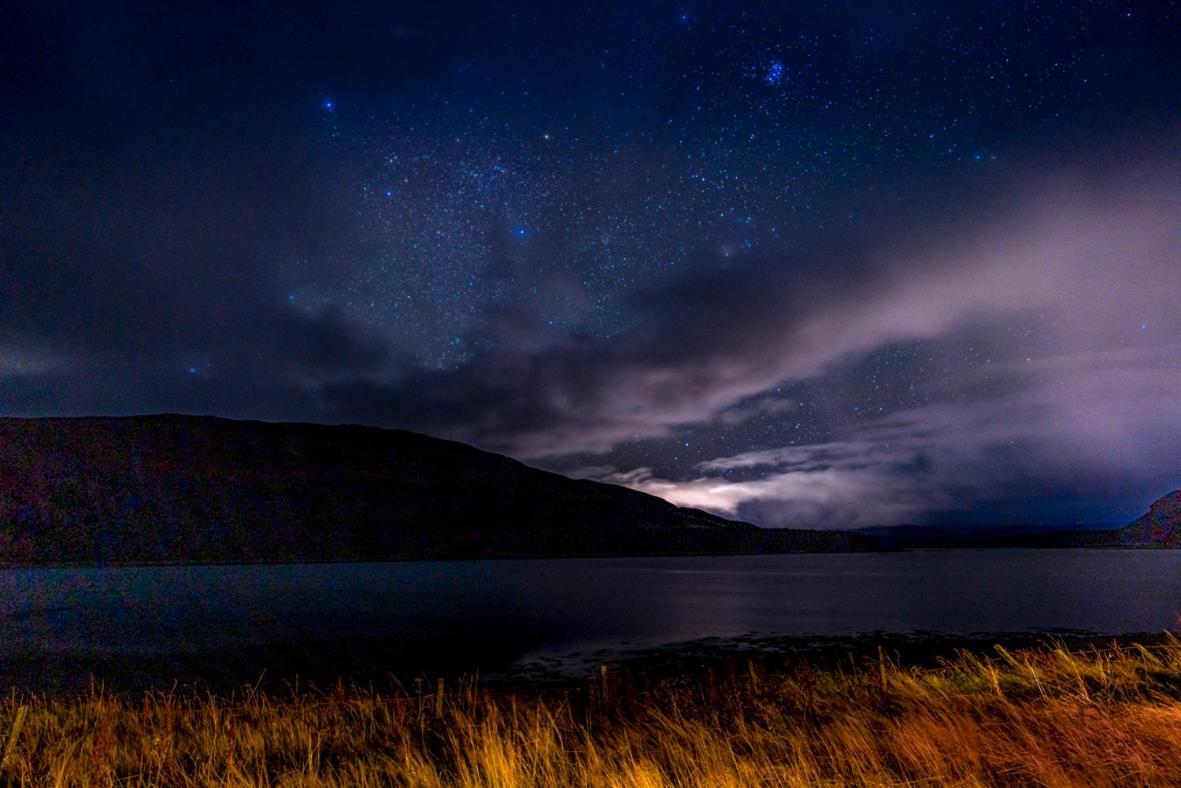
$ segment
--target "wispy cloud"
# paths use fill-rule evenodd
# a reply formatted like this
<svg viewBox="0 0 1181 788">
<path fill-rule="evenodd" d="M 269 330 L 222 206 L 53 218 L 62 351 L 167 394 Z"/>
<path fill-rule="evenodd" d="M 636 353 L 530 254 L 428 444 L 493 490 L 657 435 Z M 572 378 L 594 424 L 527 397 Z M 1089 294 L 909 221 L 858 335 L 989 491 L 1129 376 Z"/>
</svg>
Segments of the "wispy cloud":
<svg viewBox="0 0 1181 788">
<path fill-rule="evenodd" d="M 601 474 L 600 478 L 664 497 L 672 502 L 773 525 L 846 527 L 913 522 L 934 511 L 964 508 L 997 495 L 1013 484 L 1038 484 L 1049 490 L 1090 485 L 1109 486 L 1131 476 L 1150 475 L 1165 484 L 1176 473 L 1181 432 L 1181 381 L 1176 364 L 1181 344 L 1157 350 L 1133 349 L 1046 359 L 1028 365 L 1029 381 L 1022 390 L 994 398 L 942 404 L 900 412 L 859 426 L 837 440 L 722 456 L 699 464 L 699 477 L 678 481 L 656 478 L 647 467 L 624 473 Z M 727 474 L 738 470 L 756 478 L 734 482 Z"/>
<path fill-rule="evenodd" d="M 608 450 L 624 441 L 672 435 L 679 427 L 710 422 L 732 426 L 757 413 L 734 406 L 784 381 L 822 376 L 834 364 L 898 340 L 943 338 L 966 324 L 984 325 L 1001 343 L 1017 319 L 1040 314 L 1045 346 L 1057 353 L 1099 352 L 1125 344 L 1132 326 L 1138 343 L 1159 344 L 1181 337 L 1181 310 L 1176 309 L 1176 293 L 1181 292 L 1181 251 L 1174 167 L 1157 160 L 1110 170 L 1103 176 L 1061 175 L 1011 183 L 1005 210 L 974 203 L 923 224 L 911 218 L 904 228 L 882 225 L 851 242 L 825 241 L 789 257 L 752 257 L 707 267 L 633 299 L 637 313 L 645 317 L 634 329 L 606 340 L 570 339 L 536 353 L 483 355 L 455 372 L 403 372 L 387 380 L 364 379 L 324 388 L 325 402 L 338 413 L 380 418 L 395 412 L 412 424 L 525 457 Z M 770 399 L 754 408 L 787 408 Z"/>
</svg>

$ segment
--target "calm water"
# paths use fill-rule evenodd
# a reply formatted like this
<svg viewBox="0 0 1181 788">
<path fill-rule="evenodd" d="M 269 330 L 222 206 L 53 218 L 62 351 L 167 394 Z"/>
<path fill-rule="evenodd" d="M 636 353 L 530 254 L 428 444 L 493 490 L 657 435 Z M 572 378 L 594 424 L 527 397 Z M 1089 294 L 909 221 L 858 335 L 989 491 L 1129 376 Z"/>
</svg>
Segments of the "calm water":
<svg viewBox="0 0 1181 788">
<path fill-rule="evenodd" d="M 0 683 L 69 684 L 90 673 L 198 675 L 220 672 L 236 680 L 262 670 L 366 672 L 421 667 L 497 670 L 542 658 L 676 643 L 700 638 L 748 635 L 841 635 L 875 631 L 969 633 L 1078 628 L 1103 633 L 1154 632 L 1181 627 L 1181 551 L 1027 550 L 948 550 L 874 554 L 442 562 L 95 569 L 0 569 Z"/>
</svg>

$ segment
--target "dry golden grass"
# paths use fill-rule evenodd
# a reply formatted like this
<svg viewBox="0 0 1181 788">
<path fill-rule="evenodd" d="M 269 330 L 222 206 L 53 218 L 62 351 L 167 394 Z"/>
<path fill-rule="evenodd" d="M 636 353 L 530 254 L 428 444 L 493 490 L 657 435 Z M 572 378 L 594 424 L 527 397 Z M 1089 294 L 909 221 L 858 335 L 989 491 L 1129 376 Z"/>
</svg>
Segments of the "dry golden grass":
<svg viewBox="0 0 1181 788">
<path fill-rule="evenodd" d="M 1171 638 L 1163 644 L 1071 651 L 1051 645 L 1017 652 L 964 653 L 925 667 L 900 666 L 885 659 L 822 669 L 800 664 L 773 670 L 747 663 L 691 675 L 628 679 L 608 670 L 583 687 L 490 693 L 470 682 L 451 687 L 420 685 L 404 692 L 384 693 L 341 687 L 332 692 L 281 697 L 247 690 L 227 698 L 152 693 L 136 699 L 99 692 L 73 699 L 14 694 L 0 703 L 0 780 L 29 785 L 584 786 L 1046 785 L 1181 785 L 1181 642 Z"/>
</svg>

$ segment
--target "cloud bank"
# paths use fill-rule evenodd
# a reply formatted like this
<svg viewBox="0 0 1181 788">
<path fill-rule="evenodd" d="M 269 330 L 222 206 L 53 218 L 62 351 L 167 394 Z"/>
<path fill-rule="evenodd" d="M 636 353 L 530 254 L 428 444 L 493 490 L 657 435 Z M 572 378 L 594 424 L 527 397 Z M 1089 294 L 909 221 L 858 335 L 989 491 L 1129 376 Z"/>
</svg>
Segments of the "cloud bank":
<svg viewBox="0 0 1181 788">
<path fill-rule="evenodd" d="M 1018 486 L 1074 491 L 1074 498 L 1106 494 L 1121 481 L 1144 471 L 1165 486 L 1177 468 L 1181 413 L 1177 410 L 1179 345 L 1159 351 L 1134 350 L 1043 360 L 1021 370 L 1030 380 L 1020 391 L 994 398 L 942 404 L 900 412 L 859 426 L 833 441 L 742 453 L 700 462 L 697 477 L 679 482 L 658 478 L 648 469 L 598 474 L 600 478 L 664 497 L 672 502 L 771 525 L 846 528 L 917 522 L 934 511 L 960 512 Z M 728 476 L 737 470 L 752 478 L 737 481 Z"/>
</svg>

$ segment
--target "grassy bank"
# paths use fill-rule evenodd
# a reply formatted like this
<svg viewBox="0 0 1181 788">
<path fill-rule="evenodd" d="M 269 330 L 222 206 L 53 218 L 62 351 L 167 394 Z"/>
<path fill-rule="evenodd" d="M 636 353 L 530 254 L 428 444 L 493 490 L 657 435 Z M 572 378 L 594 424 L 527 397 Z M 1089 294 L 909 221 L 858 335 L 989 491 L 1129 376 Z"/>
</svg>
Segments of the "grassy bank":
<svg viewBox="0 0 1181 788">
<path fill-rule="evenodd" d="M 888 658 L 769 664 L 733 660 L 719 667 L 660 676 L 634 675 L 610 667 L 577 686 L 487 691 L 473 681 L 450 684 L 418 682 L 397 693 L 340 687 L 332 691 L 281 696 L 248 689 L 227 698 L 163 692 L 133 697 L 96 692 L 72 699 L 13 694 L 0 702 L 0 781 L 37 785 L 422 785 L 571 786 L 907 784 L 1016 785 L 1181 784 L 1181 641 L 1171 638 L 1146 646 L 1135 643 L 1077 650 L 1055 647 L 979 650 L 915 667 Z"/>
</svg>

